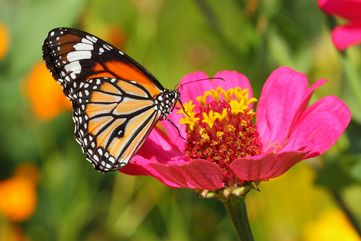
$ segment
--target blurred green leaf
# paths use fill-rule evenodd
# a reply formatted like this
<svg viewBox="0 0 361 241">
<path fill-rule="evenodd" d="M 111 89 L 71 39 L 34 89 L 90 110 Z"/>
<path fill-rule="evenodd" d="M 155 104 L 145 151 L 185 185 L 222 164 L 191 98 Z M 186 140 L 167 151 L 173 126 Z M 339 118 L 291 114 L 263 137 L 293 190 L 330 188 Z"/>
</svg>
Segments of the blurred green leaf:
<svg viewBox="0 0 361 241">
<path fill-rule="evenodd" d="M 309 70 L 312 62 L 312 54 L 310 48 L 303 48 L 302 50 L 295 53 L 284 39 L 283 40 L 281 35 L 275 31 L 270 30 L 268 36 L 269 36 L 268 41 L 268 47 L 273 60 L 277 63 L 278 66 L 288 66 L 296 69 L 299 71 L 305 72 Z"/>
<path fill-rule="evenodd" d="M 317 177 L 315 181 L 316 185 L 319 185 L 332 190 L 338 191 L 343 189 L 355 183 L 355 181 L 344 168 L 342 164 L 340 163 L 345 160 L 343 159 L 342 159 L 338 161 L 327 161 L 327 162 L 324 167 L 321 168 L 317 173 Z"/>
<path fill-rule="evenodd" d="M 19 73 L 23 74 L 31 65 L 36 60 L 40 60 L 42 55 L 41 48 L 43 42 L 47 35 L 48 31 L 55 27 L 68 26 L 72 26 L 79 15 L 83 11 L 85 0 L 65 0 L 61 1 L 51 0 L 39 0 L 37 1 L 21 1 L 17 2 L 11 1 L 7 1 L 8 9 L 14 13 L 11 25 L 12 31 L 9 60 L 10 64 L 9 69 L 10 73 L 19 74 Z"/>
<path fill-rule="evenodd" d="M 353 120 L 359 122 L 357 123 L 361 123 L 361 82 L 360 72 L 358 72 L 350 58 L 345 54 L 343 54 L 342 60 L 342 64 L 344 72 L 345 83 L 344 87 L 342 91 L 342 97 L 346 102 L 350 108 L 352 112 L 353 118 Z"/>
<path fill-rule="evenodd" d="M 343 189 L 352 185 L 353 184 L 361 183 L 361 135 L 360 137 L 361 130 L 361 126 L 358 122 L 352 121 L 351 122 L 346 132 L 349 139 L 348 147 L 341 153 L 335 154 L 327 159 L 327 156 L 323 167 L 317 172 L 317 178 L 316 183 L 336 191 Z"/>
</svg>

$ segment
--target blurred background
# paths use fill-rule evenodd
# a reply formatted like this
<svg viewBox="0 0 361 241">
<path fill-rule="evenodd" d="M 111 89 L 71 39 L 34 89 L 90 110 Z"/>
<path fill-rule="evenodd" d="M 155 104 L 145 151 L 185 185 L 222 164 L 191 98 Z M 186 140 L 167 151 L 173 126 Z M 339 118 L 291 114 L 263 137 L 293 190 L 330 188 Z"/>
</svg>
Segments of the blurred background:
<svg viewBox="0 0 361 241">
<path fill-rule="evenodd" d="M 227 1 L 193 0 L 176 1 L 154 0 L 0 0 L 0 241 L 107 240 L 237 240 L 236 234 L 221 202 L 199 198 L 193 191 L 171 189 L 149 177 L 134 177 L 119 173 L 99 174 L 86 161 L 73 137 L 73 126 L 70 106 L 63 96 L 60 87 L 52 78 L 42 62 L 41 46 L 49 30 L 55 27 L 74 27 L 93 33 L 123 50 L 145 66 L 168 88 L 174 88 L 183 75 L 202 69 L 211 76 L 219 70 L 227 69 L 236 70 L 248 76 L 258 98 L 262 86 L 268 75 L 277 67 L 285 65 L 307 74 L 312 82 L 320 78 L 328 78 L 328 83 L 318 90 L 314 99 L 327 95 L 337 95 L 346 100 L 353 113 L 353 120 L 347 132 L 332 149 L 320 158 L 302 162 L 281 177 L 262 183 L 259 192 L 251 192 L 247 197 L 248 212 L 256 241 L 305 241 L 360 240 L 346 216 L 344 210 L 350 211 L 356 222 L 361 223 L 361 113 L 361 89 L 350 88 L 350 80 L 361 82 L 361 47 L 354 47 L 340 55 L 331 43 L 325 14 L 319 10 L 316 0 L 231 0 Z"/>
</svg>

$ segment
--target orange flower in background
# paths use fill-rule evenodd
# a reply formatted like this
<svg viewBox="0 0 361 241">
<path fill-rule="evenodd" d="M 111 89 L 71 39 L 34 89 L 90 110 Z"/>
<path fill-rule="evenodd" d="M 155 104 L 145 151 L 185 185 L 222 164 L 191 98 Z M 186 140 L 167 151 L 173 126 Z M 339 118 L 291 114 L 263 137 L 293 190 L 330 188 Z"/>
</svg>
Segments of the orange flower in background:
<svg viewBox="0 0 361 241">
<path fill-rule="evenodd" d="M 113 45 L 121 49 L 124 48 L 126 40 L 126 37 L 124 31 L 118 26 L 114 25 L 110 25 L 105 28 L 104 39 L 106 40 Z"/>
<path fill-rule="evenodd" d="M 25 81 L 24 90 L 25 94 L 30 100 L 32 109 L 34 113 L 39 119 L 44 120 L 49 120 L 56 117 L 61 113 L 66 110 L 70 110 L 71 106 L 70 101 L 67 100 L 63 94 L 60 85 L 56 83 L 43 62 L 38 62 L 31 71 L 27 77 Z"/>
<path fill-rule="evenodd" d="M 8 50 L 9 44 L 9 32 L 7 28 L 4 24 L 0 22 L 0 60 L 2 60 L 5 56 Z"/>
<path fill-rule="evenodd" d="M 37 200 L 36 184 L 37 180 L 37 169 L 33 166 L 29 164 L 25 164 L 18 167 L 16 171 L 14 176 L 6 180 L 0 181 L 0 213 L 12 221 L 22 221 L 28 219 L 33 213 L 35 209 Z M 30 173 L 25 174 L 26 169 Z"/>
<path fill-rule="evenodd" d="M 347 241 L 360 241 L 360 240 L 356 232 L 346 218 L 342 212 L 338 210 L 328 210 L 322 214 L 306 227 L 304 235 L 304 241 L 340 241 L 338 240 Z"/>
</svg>

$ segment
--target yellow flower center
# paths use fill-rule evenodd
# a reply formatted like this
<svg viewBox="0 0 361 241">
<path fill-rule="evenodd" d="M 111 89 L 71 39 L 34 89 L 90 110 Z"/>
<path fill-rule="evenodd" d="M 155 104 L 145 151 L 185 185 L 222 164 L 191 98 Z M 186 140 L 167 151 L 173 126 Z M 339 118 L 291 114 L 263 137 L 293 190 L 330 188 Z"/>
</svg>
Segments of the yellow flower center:
<svg viewBox="0 0 361 241">
<path fill-rule="evenodd" d="M 235 177 L 229 170 L 228 166 L 233 160 L 248 156 L 252 156 L 261 153 L 262 147 L 254 122 L 255 112 L 250 106 L 258 100 L 249 96 L 248 89 L 242 89 L 238 87 L 226 90 L 219 88 L 207 91 L 201 96 L 184 104 L 184 108 L 177 112 L 184 115 L 180 120 L 180 124 L 186 125 L 187 141 L 185 149 L 186 156 L 192 159 L 205 159 L 217 164 L 224 172 L 226 179 L 225 181 L 230 185 L 235 182 Z"/>
</svg>

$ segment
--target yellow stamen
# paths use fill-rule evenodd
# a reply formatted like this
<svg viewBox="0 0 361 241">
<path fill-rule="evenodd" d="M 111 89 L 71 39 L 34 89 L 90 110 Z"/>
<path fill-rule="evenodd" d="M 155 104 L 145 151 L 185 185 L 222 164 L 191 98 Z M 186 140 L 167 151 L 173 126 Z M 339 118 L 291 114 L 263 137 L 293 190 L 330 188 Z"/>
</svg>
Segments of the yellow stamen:
<svg viewBox="0 0 361 241">
<path fill-rule="evenodd" d="M 223 109 L 222 112 L 223 113 L 215 112 L 212 109 L 208 114 L 203 112 L 202 115 L 203 115 L 203 119 L 202 122 L 208 124 L 210 128 L 212 128 L 216 120 L 220 120 L 220 121 L 226 117 L 227 115 L 227 109 Z"/>
<path fill-rule="evenodd" d="M 244 105 L 245 104 L 236 100 L 232 100 L 229 102 L 230 108 L 231 106 L 231 111 L 233 114 L 244 113 L 244 111 L 248 109 L 248 106 Z"/>
<path fill-rule="evenodd" d="M 247 121 L 245 120 L 241 120 L 241 126 L 247 126 Z"/>
<path fill-rule="evenodd" d="M 201 128 L 199 131 L 199 133 L 202 139 L 201 140 L 202 143 L 208 142 L 210 139 L 210 138 L 207 132 L 204 128 Z"/>
<path fill-rule="evenodd" d="M 222 111 L 222 112 L 219 116 L 219 120 L 220 120 L 224 119 L 227 115 L 227 110 L 225 107 Z"/>
<path fill-rule="evenodd" d="M 224 135 L 224 132 L 220 131 L 217 131 L 216 134 L 218 138 L 222 140 Z"/>
<path fill-rule="evenodd" d="M 185 124 L 189 126 L 190 130 L 193 130 L 199 119 L 198 117 L 195 117 L 196 113 L 195 114 L 194 109 L 195 105 L 194 105 L 191 100 L 183 105 L 184 109 L 180 109 L 177 113 L 183 114 L 184 116 L 184 117 L 180 119 L 180 124 Z"/>
<path fill-rule="evenodd" d="M 248 89 L 242 89 L 238 87 L 232 88 L 225 90 L 219 86 L 217 89 L 212 89 L 204 92 L 203 96 L 198 96 L 196 99 L 199 103 L 202 106 L 206 105 L 207 98 L 212 98 L 215 102 L 224 101 L 228 103 L 232 114 L 242 114 L 246 113 L 249 115 L 254 115 L 254 111 L 251 109 L 249 109 L 249 105 L 257 101 L 257 98 L 249 98 L 249 93 Z M 190 102 L 184 104 L 184 109 L 179 110 L 178 113 L 182 113 L 184 117 L 180 119 L 180 123 L 188 126 L 190 130 L 194 130 L 195 127 L 199 121 L 207 124 L 211 129 L 214 125 L 215 121 L 219 120 L 220 121 L 227 117 L 228 112 L 227 108 L 222 109 L 222 112 L 219 112 L 211 110 L 208 113 L 204 112 L 200 113 L 197 118 L 194 110 L 195 106 L 192 101 L 188 101 Z"/>
<path fill-rule="evenodd" d="M 202 115 L 203 115 L 203 119 L 202 121 L 203 123 L 207 123 L 208 124 L 210 128 L 212 128 L 214 123 L 217 118 L 217 113 L 219 116 L 219 113 L 215 112 L 214 113 L 212 109 L 208 114 L 203 112 Z"/>
<path fill-rule="evenodd" d="M 229 124 L 227 126 L 227 131 L 230 132 L 234 132 L 236 129 L 233 125 Z"/>
</svg>

